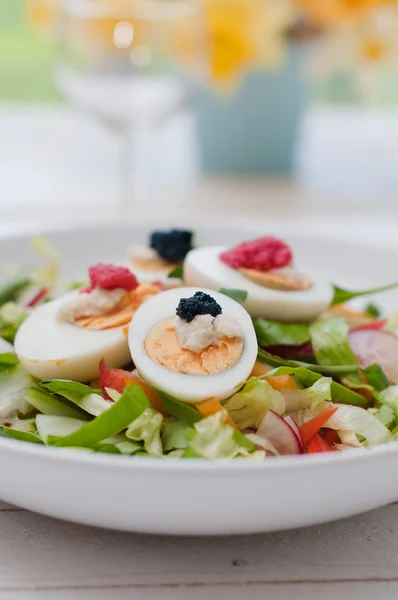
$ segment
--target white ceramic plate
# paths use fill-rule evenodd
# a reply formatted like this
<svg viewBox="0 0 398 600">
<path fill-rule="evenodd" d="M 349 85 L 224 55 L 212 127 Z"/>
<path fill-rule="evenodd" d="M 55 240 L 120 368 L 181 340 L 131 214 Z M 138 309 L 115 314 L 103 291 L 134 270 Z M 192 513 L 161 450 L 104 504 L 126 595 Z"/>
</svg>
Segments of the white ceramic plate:
<svg viewBox="0 0 398 600">
<path fill-rule="evenodd" d="M 130 531 L 175 534 L 229 534 L 262 532 L 314 524 L 348 516 L 384 505 L 398 499 L 398 482 L 391 474 L 395 472 L 398 459 L 398 443 L 367 450 L 356 450 L 319 456 L 306 456 L 270 458 L 261 463 L 241 460 L 229 463 L 210 463 L 186 460 L 164 460 L 85 454 L 69 450 L 45 448 L 12 440 L 0 439 L 0 497 L 4 500 L 41 513 L 81 523 Z M 389 282 L 396 272 L 397 252 L 386 248 L 361 246 L 342 240 L 318 238 L 307 232 L 297 235 L 280 226 L 274 225 L 266 232 L 281 234 L 293 245 L 298 264 L 341 284 L 353 287 L 376 285 Z M 93 263 L 123 256 L 131 242 L 145 242 L 149 230 L 164 224 L 152 223 L 148 226 L 126 226 L 107 229 L 78 230 L 53 233 L 50 238 L 64 256 L 65 276 L 78 277 L 84 275 L 86 267 Z M 197 244 L 232 244 L 264 233 L 264 224 L 251 226 L 250 231 L 209 228 L 198 231 Z M 10 262 L 31 263 L 32 259 L 27 238 L 13 238 L 0 241 L 0 256 L 7 257 Z M 398 306 L 398 294 L 390 293 L 380 297 L 388 310 Z"/>
</svg>

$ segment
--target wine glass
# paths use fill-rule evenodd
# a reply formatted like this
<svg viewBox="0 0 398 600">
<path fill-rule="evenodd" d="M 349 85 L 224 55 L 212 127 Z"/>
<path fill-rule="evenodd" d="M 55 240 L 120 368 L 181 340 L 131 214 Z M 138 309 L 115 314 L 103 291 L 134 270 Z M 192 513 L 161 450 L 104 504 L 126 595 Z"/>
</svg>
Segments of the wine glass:
<svg viewBox="0 0 398 600">
<path fill-rule="evenodd" d="M 195 0 L 67 0 L 61 3 L 57 35 L 56 79 L 61 92 L 72 104 L 94 116 L 119 135 L 121 148 L 120 164 L 121 170 L 121 187 L 120 210 L 123 215 L 130 213 L 134 182 L 139 181 L 140 163 L 148 154 L 148 142 L 151 138 L 151 133 L 165 121 L 169 115 L 179 110 L 189 102 L 197 84 L 206 74 L 206 57 L 203 31 L 201 25 L 200 4 Z"/>
</svg>

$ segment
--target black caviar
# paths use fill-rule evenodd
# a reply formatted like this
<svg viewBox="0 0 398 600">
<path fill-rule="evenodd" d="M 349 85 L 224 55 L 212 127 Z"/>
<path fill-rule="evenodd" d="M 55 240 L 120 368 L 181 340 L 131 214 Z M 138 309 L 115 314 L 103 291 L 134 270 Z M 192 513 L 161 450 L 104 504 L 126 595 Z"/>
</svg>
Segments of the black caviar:
<svg viewBox="0 0 398 600">
<path fill-rule="evenodd" d="M 206 315 L 208 314 L 214 317 L 222 313 L 222 307 L 210 295 L 203 292 L 198 291 L 190 298 L 182 298 L 180 301 L 176 311 L 177 316 L 189 323 L 198 315 Z"/>
<path fill-rule="evenodd" d="M 169 231 L 155 231 L 151 234 L 150 245 L 159 255 L 163 259 L 170 262 L 179 262 L 184 260 L 187 254 L 193 247 L 192 241 L 193 237 L 193 231 L 173 229 Z"/>
</svg>

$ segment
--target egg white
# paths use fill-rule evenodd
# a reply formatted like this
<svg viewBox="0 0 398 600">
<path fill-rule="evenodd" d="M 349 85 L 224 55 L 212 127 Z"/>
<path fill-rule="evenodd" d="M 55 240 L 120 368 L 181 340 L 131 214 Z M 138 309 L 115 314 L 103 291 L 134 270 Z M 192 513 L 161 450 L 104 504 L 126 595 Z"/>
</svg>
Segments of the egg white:
<svg viewBox="0 0 398 600">
<path fill-rule="evenodd" d="M 258 348 L 256 336 L 250 316 L 241 305 L 225 295 L 206 289 L 194 287 L 184 287 L 163 292 L 153 297 L 140 307 L 132 319 L 129 329 L 129 345 L 134 364 L 142 378 L 155 388 L 187 404 L 193 404 L 211 398 L 222 400 L 231 396 L 236 390 L 250 375 L 257 357 Z M 190 297 L 197 291 L 202 291 L 211 295 L 221 307 L 224 314 L 233 317 L 240 326 L 244 335 L 244 346 L 242 354 L 238 361 L 231 369 L 215 375 L 193 376 L 174 372 L 153 362 L 145 352 L 144 342 L 150 332 L 156 324 L 175 316 L 177 307 L 181 298 Z"/>
<path fill-rule="evenodd" d="M 184 283 L 191 286 L 204 286 L 214 290 L 222 288 L 234 288 L 248 291 L 248 296 L 243 305 L 252 317 L 270 319 L 288 322 L 309 322 L 315 319 L 330 306 L 333 296 L 333 290 L 331 285 L 325 281 L 317 279 L 313 280 L 312 287 L 307 290 L 299 291 L 284 291 L 265 288 L 251 281 L 221 261 L 219 257 L 222 252 L 226 251 L 227 247 L 201 247 L 188 252 L 184 265 Z"/>
<path fill-rule="evenodd" d="M 14 349 L 20 361 L 27 371 L 34 376 L 41 379 L 70 379 L 81 382 L 89 381 L 97 377 L 99 372 L 99 362 L 103 358 L 108 365 L 114 367 L 121 367 L 127 364 L 131 359 L 129 350 L 126 326 L 99 331 L 90 330 L 78 327 L 70 323 L 57 321 L 57 313 L 61 304 L 78 293 L 74 292 L 42 305 L 34 309 L 18 330 L 15 340 Z"/>
</svg>

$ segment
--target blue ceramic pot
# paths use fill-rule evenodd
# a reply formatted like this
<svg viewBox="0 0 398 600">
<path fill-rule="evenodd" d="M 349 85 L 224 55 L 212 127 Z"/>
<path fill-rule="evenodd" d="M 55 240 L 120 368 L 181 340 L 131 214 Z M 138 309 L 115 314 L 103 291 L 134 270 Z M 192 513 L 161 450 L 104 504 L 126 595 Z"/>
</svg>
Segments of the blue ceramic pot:
<svg viewBox="0 0 398 600">
<path fill-rule="evenodd" d="M 197 120 L 199 148 L 202 170 L 207 173 L 254 174 L 289 174 L 292 170 L 299 125 L 309 97 L 309 89 L 302 80 L 301 66 L 303 53 L 299 50 L 292 50 L 283 69 L 273 72 L 258 72 L 249 74 L 235 95 L 227 96 L 220 93 L 205 91 L 198 104 Z"/>
</svg>

